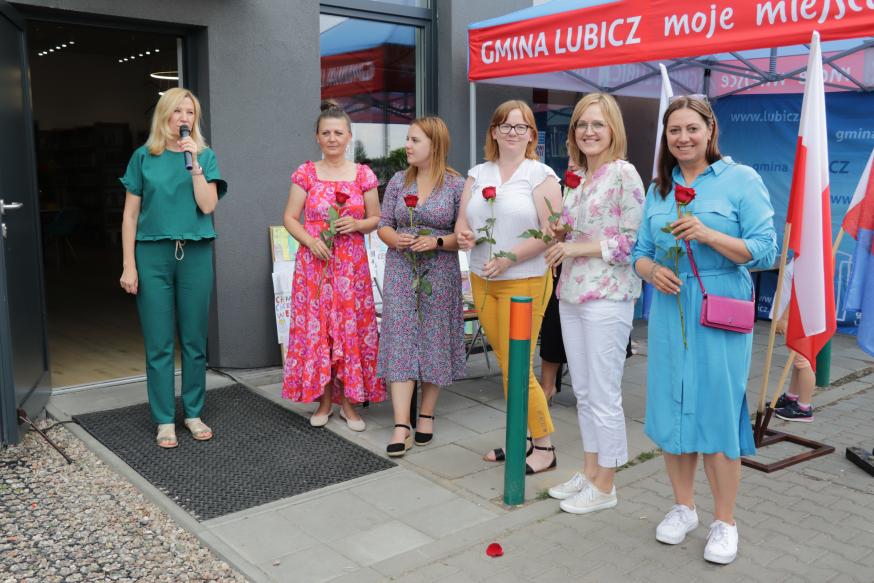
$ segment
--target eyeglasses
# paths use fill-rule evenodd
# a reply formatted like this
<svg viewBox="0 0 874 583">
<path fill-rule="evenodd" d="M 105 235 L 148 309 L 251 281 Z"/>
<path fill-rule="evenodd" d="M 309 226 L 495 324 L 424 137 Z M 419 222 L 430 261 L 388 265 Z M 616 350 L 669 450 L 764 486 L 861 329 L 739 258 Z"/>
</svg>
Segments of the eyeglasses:
<svg viewBox="0 0 874 583">
<path fill-rule="evenodd" d="M 575 129 L 580 130 L 587 132 L 591 129 L 592 132 L 600 133 L 606 129 L 607 125 L 599 121 L 591 122 L 576 121 L 575 125 Z"/>
<path fill-rule="evenodd" d="M 679 95 L 675 95 L 669 98 L 669 104 L 677 100 L 682 98 L 686 98 L 693 99 L 705 102 L 705 103 L 709 103 L 708 97 L 704 94 L 700 94 Z"/>
<path fill-rule="evenodd" d="M 531 127 L 526 124 L 515 124 L 515 125 L 504 123 L 497 126 L 498 131 L 503 134 L 510 134 L 511 130 L 517 135 L 522 136 L 526 135 Z"/>
</svg>

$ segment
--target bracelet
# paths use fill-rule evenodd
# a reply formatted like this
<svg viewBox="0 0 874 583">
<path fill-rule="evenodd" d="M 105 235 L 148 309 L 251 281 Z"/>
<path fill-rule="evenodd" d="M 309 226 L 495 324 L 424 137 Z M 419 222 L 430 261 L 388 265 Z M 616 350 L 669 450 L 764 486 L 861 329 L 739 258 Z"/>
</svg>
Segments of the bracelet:
<svg viewBox="0 0 874 583">
<path fill-rule="evenodd" d="M 654 274 L 657 268 L 661 267 L 659 263 L 653 261 L 653 265 L 650 271 L 649 276 L 649 282 L 651 283 L 653 282 Z"/>
<path fill-rule="evenodd" d="M 204 173 L 203 168 L 199 165 L 191 169 L 190 173 L 192 176 L 203 175 Z"/>
</svg>

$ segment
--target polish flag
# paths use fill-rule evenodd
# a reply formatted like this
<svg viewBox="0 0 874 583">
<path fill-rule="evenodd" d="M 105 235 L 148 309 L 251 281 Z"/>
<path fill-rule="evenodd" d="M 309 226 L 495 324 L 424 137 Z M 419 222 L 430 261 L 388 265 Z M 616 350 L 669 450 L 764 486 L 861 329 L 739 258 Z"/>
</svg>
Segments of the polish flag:
<svg viewBox="0 0 874 583">
<path fill-rule="evenodd" d="M 858 313 L 857 341 L 860 347 L 870 355 L 874 356 L 874 167 L 874 151 L 872 151 L 862 175 L 842 224 L 844 230 L 857 242 L 852 261 L 850 275 L 848 280 L 845 306 L 847 311 Z"/>
<path fill-rule="evenodd" d="M 874 163 L 874 149 L 872 151 L 849 206 L 842 224 L 843 229 L 854 239 L 859 241 L 859 229 L 874 231 L 874 172 L 872 172 L 872 163 Z"/>
<path fill-rule="evenodd" d="M 794 251 L 794 267 L 786 341 L 787 346 L 808 360 L 815 370 L 817 354 L 836 331 L 829 178 L 824 84 L 819 33 L 814 31 L 809 56 L 787 220 L 787 224 L 791 224 L 790 248 Z"/>
</svg>

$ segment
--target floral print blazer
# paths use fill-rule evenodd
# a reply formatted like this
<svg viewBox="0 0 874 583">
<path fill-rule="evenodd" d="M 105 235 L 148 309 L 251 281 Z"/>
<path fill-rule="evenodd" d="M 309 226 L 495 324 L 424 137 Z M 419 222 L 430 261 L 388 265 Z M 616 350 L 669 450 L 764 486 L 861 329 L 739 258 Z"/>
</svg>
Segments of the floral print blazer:
<svg viewBox="0 0 874 583">
<path fill-rule="evenodd" d="M 644 199 L 644 188 L 640 177 L 633 165 L 623 160 L 616 160 L 600 167 L 588 182 L 583 178 L 581 185 L 566 194 L 563 204 L 563 220 L 572 230 L 565 241 L 572 242 L 585 242 L 600 241 L 601 257 L 577 257 L 564 259 L 557 295 L 561 301 L 575 304 L 595 300 L 628 301 L 639 297 L 641 289 L 641 281 L 631 268 L 631 254 L 641 222 Z"/>
</svg>

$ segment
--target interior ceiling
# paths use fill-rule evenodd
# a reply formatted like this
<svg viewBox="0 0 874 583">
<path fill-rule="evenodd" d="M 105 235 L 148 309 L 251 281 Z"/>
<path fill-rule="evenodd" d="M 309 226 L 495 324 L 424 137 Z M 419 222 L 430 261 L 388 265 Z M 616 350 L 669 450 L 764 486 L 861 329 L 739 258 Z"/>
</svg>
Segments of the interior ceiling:
<svg viewBox="0 0 874 583">
<path fill-rule="evenodd" d="M 169 64 L 171 69 L 176 69 L 176 38 L 172 36 L 105 28 L 37 21 L 29 21 L 27 33 L 31 60 L 42 58 L 46 59 L 59 56 L 65 53 L 74 53 L 107 58 L 117 62 L 121 59 L 134 57 L 149 62 Z M 51 49 L 55 49 L 42 57 L 38 54 Z M 68 47 L 62 47 L 65 42 Z"/>
</svg>

